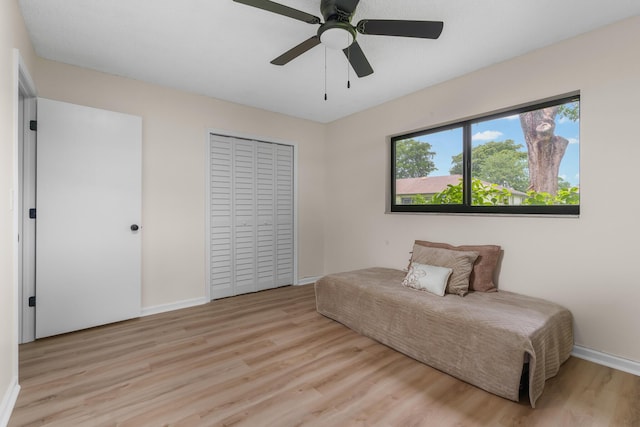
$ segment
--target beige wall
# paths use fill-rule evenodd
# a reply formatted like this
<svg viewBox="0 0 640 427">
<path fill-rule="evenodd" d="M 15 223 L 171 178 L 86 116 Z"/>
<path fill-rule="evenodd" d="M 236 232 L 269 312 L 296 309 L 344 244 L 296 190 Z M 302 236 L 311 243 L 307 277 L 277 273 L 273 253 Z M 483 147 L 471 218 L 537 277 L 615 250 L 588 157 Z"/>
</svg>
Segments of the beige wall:
<svg viewBox="0 0 640 427">
<path fill-rule="evenodd" d="M 38 58 L 36 78 L 39 93 L 42 97 L 143 116 L 142 213 L 143 236 L 142 245 L 142 307 L 150 307 L 203 297 L 205 293 L 205 145 L 207 129 L 214 128 L 297 143 L 298 155 L 299 277 L 317 276 L 323 273 L 323 241 L 324 181 L 324 127 L 319 124 L 201 96 L 191 94 Z"/>
<path fill-rule="evenodd" d="M 9 203 L 10 191 L 13 187 L 14 131 L 14 101 L 16 92 L 14 71 L 15 65 L 13 48 L 18 48 L 27 67 L 32 70 L 35 56 L 21 16 L 16 1 L 0 1 L 0 418 L 1 420 L 3 399 L 7 398 L 17 377 L 17 348 L 16 299 L 13 276 L 14 272 L 14 258 L 13 249 L 15 238 L 13 231 L 13 212 Z"/>
<path fill-rule="evenodd" d="M 413 239 L 480 244 L 501 244 L 505 250 L 499 284 L 499 288 L 547 298 L 567 306 L 575 316 L 576 344 L 640 362 L 640 342 L 637 338 L 639 321 L 640 281 L 637 274 L 640 200 L 634 197 L 640 156 L 639 125 L 640 115 L 640 55 L 632 40 L 640 40 L 640 18 L 638 17 L 467 75 L 330 124 L 327 130 L 327 182 L 327 211 L 325 241 L 325 273 L 376 265 L 401 268 L 406 266 Z M 555 218 L 385 214 L 385 192 L 388 148 L 386 136 L 456 120 L 576 90 L 581 90 L 581 215 L 579 219 Z"/>
</svg>

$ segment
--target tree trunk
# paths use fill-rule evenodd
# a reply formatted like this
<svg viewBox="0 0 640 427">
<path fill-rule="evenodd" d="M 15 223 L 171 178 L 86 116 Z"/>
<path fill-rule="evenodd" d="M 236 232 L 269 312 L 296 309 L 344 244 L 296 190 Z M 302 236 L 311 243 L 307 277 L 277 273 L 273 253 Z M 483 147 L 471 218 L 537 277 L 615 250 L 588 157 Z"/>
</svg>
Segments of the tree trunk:
<svg viewBox="0 0 640 427">
<path fill-rule="evenodd" d="M 555 118 L 559 108 L 555 106 L 520 114 L 520 120 L 528 150 L 528 160 L 530 184 L 528 190 L 539 192 L 546 192 L 555 196 L 558 190 L 558 183 L 559 167 L 569 142 L 566 138 L 554 135 L 555 129 Z"/>
</svg>

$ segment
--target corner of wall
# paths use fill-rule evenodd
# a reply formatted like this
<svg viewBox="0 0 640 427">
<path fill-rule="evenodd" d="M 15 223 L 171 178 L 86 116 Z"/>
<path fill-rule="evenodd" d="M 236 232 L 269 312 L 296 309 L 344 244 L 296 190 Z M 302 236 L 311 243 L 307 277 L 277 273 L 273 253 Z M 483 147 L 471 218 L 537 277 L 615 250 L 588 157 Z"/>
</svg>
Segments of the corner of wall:
<svg viewBox="0 0 640 427">
<path fill-rule="evenodd" d="M 20 389 L 18 382 L 18 378 L 16 375 L 9 386 L 5 392 L 1 401 L 0 402 L 0 427 L 4 427 L 7 426 L 14 407 L 17 400 Z"/>
</svg>

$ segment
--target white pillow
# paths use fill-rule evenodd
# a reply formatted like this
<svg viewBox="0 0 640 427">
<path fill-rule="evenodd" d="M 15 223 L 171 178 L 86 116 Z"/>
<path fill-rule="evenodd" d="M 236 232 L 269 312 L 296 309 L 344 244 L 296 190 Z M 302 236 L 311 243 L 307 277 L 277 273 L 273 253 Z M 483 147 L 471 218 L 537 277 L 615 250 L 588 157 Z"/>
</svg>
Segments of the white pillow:
<svg viewBox="0 0 640 427">
<path fill-rule="evenodd" d="M 412 262 L 405 278 L 402 283 L 405 286 L 421 290 L 424 290 L 439 296 L 444 296 L 448 280 L 453 270 L 452 268 L 429 265 Z"/>
</svg>

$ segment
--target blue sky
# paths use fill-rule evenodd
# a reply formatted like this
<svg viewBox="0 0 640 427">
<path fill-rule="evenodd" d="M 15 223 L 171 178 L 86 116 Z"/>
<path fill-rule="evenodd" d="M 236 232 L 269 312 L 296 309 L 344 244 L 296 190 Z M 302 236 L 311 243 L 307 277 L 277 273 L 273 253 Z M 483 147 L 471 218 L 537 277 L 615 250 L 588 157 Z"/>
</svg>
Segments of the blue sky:
<svg viewBox="0 0 640 427">
<path fill-rule="evenodd" d="M 526 151 L 526 146 L 518 115 L 476 123 L 472 127 L 472 145 L 476 146 L 491 141 L 502 141 L 510 139 L 523 146 L 522 151 Z M 430 175 L 448 175 L 452 156 L 462 153 L 462 130 L 460 128 L 413 138 L 419 141 L 428 141 L 432 146 L 432 150 L 437 153 L 434 159 L 437 169 Z M 557 118 L 555 134 L 564 137 L 570 141 L 560 167 L 560 176 L 574 186 L 579 186 L 579 122 L 573 122 L 564 118 Z"/>
</svg>

